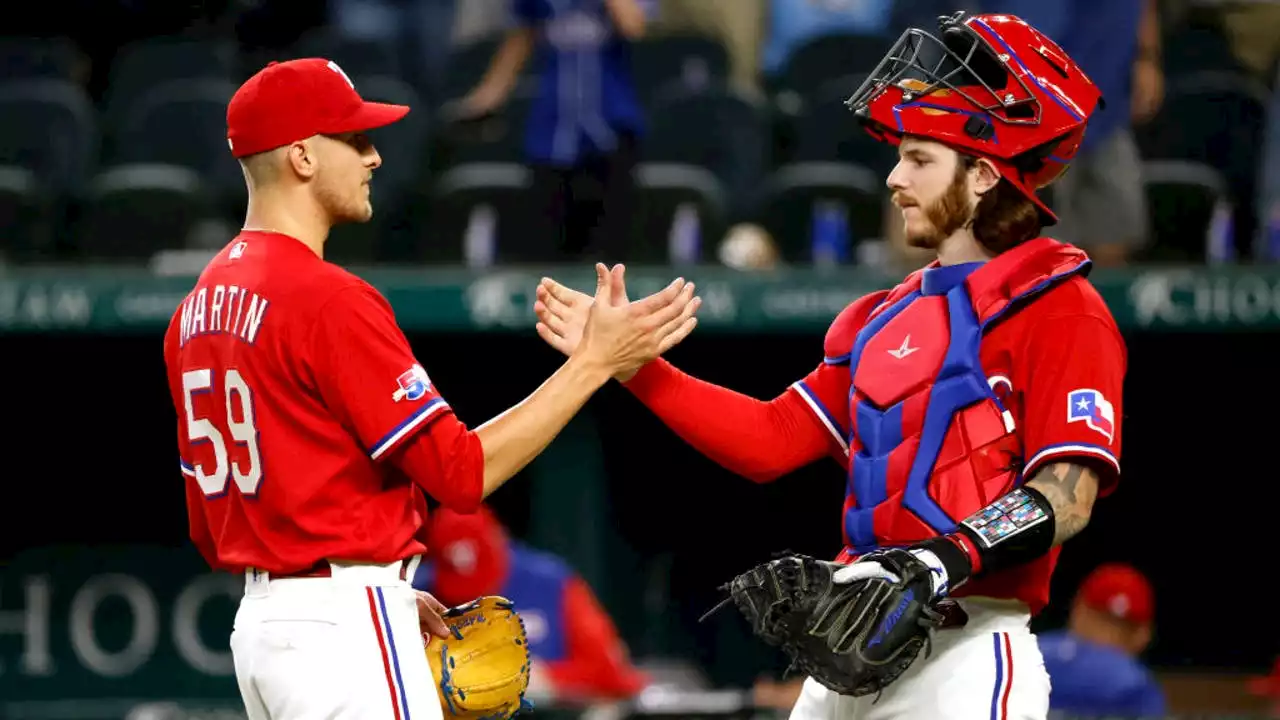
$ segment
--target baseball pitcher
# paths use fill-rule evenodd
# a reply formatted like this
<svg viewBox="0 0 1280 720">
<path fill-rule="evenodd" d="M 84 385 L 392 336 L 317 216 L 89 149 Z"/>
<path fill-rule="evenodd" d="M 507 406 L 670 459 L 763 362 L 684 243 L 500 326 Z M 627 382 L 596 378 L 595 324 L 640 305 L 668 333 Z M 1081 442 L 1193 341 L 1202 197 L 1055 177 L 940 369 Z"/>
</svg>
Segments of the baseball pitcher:
<svg viewBox="0 0 1280 720">
<path fill-rule="evenodd" d="M 239 88 L 227 108 L 228 143 L 244 169 L 250 195 L 244 230 L 211 260 L 172 318 L 163 344 L 167 376 L 178 419 L 178 443 L 192 539 L 213 568 L 245 576 L 245 590 L 230 641 L 238 681 L 250 720 L 440 718 L 443 704 L 450 716 L 507 718 L 516 710 L 528 676 L 527 647 L 501 654 L 463 653 L 467 666 L 431 674 L 422 629 L 440 636 L 431 653 L 441 663 L 473 642 L 484 648 L 496 638 L 510 650 L 523 637 L 515 610 L 500 598 L 449 610 L 409 585 L 422 552 L 427 492 L 445 506 L 467 513 L 541 452 L 594 392 L 616 374 L 649 360 L 693 329 L 692 287 L 678 281 L 639 305 L 622 307 L 609 300 L 605 266 L 599 266 L 601 297 L 579 350 L 527 400 L 474 430 L 460 423 L 412 350 L 384 297 L 366 282 L 322 258 L 330 227 L 371 218 L 370 180 L 383 161 L 365 132 L 403 118 L 409 107 L 365 102 L 335 62 L 313 58 L 270 64 Z M 509 704 L 485 708 L 460 699 L 475 677 L 503 677 Z"/>
</svg>

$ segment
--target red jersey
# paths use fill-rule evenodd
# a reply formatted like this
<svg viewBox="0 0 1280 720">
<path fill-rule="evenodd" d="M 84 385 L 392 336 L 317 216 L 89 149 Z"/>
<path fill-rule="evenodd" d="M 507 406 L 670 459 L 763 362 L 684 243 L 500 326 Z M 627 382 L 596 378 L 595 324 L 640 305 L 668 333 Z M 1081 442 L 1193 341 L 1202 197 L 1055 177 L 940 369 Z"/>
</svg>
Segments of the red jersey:
<svg viewBox="0 0 1280 720">
<path fill-rule="evenodd" d="M 922 272 L 914 295 L 899 292 L 903 319 L 912 314 L 905 307 L 917 302 L 912 327 L 895 327 L 896 318 L 885 316 L 887 291 L 858 300 L 838 317 L 827 334 L 824 363 L 793 387 L 831 437 L 832 453 L 849 472 L 849 498 L 844 508 L 846 548 L 839 558 L 845 562 L 876 547 L 907 545 L 944 531 L 1052 462 L 1088 458 L 1110 469 L 1103 474 L 1101 492 L 1110 493 L 1118 479 L 1121 439 L 1122 387 L 1126 364 L 1125 345 L 1103 300 L 1076 269 L 1060 274 L 1046 291 L 1030 277 L 1029 294 L 988 324 L 950 289 L 964 283 L 972 284 L 997 261 L 985 267 L 932 267 Z M 957 595 L 979 595 L 1021 599 L 1037 611 L 1047 603 L 1050 577 L 1059 551 L 1055 549 L 1043 559 L 968 583 Z M 974 313 L 979 378 L 975 384 L 949 369 L 964 365 L 955 345 L 963 329 L 953 318 Z M 958 409 L 950 426 L 933 422 L 930 402 L 948 395 L 958 398 Z M 933 435 L 929 468 L 913 465 Z M 916 364 L 925 383 L 919 387 L 894 387 L 913 382 Z M 976 406 L 966 393 L 993 395 Z"/>
<path fill-rule="evenodd" d="M 281 574 L 305 569 L 324 559 L 389 563 L 424 551 L 416 537 L 427 515 L 423 490 L 385 460 L 411 437 L 451 411 L 412 352 L 386 300 L 366 282 L 317 256 L 297 239 L 273 233 L 245 231 L 212 260 L 170 321 L 164 347 L 168 379 L 178 418 L 178 441 L 193 540 L 213 567 L 236 572 L 251 567 Z"/>
</svg>

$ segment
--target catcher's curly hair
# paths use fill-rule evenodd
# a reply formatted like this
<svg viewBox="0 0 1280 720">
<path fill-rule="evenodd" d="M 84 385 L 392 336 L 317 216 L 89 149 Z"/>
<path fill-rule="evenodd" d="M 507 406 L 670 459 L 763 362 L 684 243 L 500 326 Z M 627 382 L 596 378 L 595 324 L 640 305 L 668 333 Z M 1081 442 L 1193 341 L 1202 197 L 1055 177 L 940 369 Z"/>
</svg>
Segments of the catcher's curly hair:
<svg viewBox="0 0 1280 720">
<path fill-rule="evenodd" d="M 981 197 L 970 221 L 971 230 L 975 238 L 991 253 L 998 254 L 1039 236 L 1043 229 L 1040 211 L 1033 202 L 1005 178 L 1001 177 L 995 186 Z M 979 158 L 966 154 L 960 154 L 960 161 L 956 165 L 956 182 L 962 182 L 966 173 L 977 164 Z"/>
</svg>

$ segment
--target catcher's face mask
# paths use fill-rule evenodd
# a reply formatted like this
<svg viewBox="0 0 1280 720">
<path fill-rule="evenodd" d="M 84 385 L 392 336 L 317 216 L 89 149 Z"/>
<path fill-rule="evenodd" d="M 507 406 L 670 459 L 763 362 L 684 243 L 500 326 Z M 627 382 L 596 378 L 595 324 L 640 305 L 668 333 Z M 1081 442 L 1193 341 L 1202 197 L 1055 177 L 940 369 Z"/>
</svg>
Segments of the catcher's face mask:
<svg viewBox="0 0 1280 720">
<path fill-rule="evenodd" d="M 995 14 L 969 16 L 960 13 L 940 18 L 937 34 L 916 28 L 907 29 L 846 103 L 874 138 L 897 145 L 905 134 L 940 141 L 964 153 L 989 158 L 1009 181 L 1039 206 L 1047 221 L 1057 220 L 1035 193 L 1061 175 L 1077 151 L 1090 115 L 1101 103 L 1100 91 L 1061 48 L 1045 35 L 1015 16 Z"/>
</svg>

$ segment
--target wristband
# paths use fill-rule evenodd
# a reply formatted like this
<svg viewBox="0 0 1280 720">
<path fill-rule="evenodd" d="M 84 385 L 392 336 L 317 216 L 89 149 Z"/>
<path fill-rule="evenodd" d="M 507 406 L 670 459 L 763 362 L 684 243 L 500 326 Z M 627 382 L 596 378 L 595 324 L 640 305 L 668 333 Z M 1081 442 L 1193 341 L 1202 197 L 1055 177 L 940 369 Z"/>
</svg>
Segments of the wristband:
<svg viewBox="0 0 1280 720">
<path fill-rule="evenodd" d="M 919 547 L 934 553 L 945 566 L 952 590 L 969 578 L 1025 563 L 1041 557 L 1051 549 L 1055 532 L 1055 519 L 1052 505 L 1043 494 L 1031 487 L 1022 486 L 1003 496 L 962 521 L 954 532 L 923 542 Z"/>
</svg>

